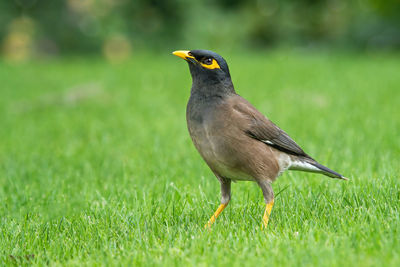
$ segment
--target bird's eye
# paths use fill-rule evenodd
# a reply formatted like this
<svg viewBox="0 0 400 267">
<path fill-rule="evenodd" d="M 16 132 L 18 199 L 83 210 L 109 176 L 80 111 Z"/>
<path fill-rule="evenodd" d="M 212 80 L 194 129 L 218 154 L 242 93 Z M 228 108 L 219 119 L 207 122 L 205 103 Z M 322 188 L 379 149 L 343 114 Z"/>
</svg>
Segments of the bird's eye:
<svg viewBox="0 0 400 267">
<path fill-rule="evenodd" d="M 203 61 L 203 63 L 207 65 L 211 65 L 212 63 L 212 59 L 210 58 L 205 58 Z"/>
</svg>

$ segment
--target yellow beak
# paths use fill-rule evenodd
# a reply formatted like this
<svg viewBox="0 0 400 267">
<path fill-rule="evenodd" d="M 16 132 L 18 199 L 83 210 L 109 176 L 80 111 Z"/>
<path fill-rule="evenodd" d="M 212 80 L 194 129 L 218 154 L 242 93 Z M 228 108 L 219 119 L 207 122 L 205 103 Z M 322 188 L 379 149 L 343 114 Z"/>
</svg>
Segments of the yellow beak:
<svg viewBox="0 0 400 267">
<path fill-rule="evenodd" d="M 191 52 L 187 50 L 177 50 L 179 51 L 174 51 L 172 54 L 181 58 L 185 60 L 189 59 L 187 58 L 195 59 L 192 55 L 188 54 Z"/>
</svg>

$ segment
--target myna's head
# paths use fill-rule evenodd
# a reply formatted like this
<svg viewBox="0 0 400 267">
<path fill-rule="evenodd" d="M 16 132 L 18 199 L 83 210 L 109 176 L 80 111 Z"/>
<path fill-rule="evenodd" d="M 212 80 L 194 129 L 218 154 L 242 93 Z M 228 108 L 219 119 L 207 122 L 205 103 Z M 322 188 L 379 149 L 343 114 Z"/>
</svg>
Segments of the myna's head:
<svg viewBox="0 0 400 267">
<path fill-rule="evenodd" d="M 214 83 L 223 81 L 228 80 L 230 81 L 230 75 L 228 66 L 225 60 L 221 56 L 214 52 L 206 50 L 181 50 L 173 52 L 174 55 L 180 57 L 188 62 L 193 81 L 194 82 L 210 83 Z"/>
</svg>

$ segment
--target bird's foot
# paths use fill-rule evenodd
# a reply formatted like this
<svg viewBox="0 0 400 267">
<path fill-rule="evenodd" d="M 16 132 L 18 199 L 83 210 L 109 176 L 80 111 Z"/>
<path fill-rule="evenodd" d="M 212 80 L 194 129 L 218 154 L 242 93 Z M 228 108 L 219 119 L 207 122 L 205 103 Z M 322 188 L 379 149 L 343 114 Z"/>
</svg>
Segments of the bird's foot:
<svg viewBox="0 0 400 267">
<path fill-rule="evenodd" d="M 210 229 L 212 224 L 214 223 L 216 219 L 222 212 L 228 204 L 220 204 L 220 205 L 211 218 L 210 218 L 208 222 L 204 227 L 206 229 Z"/>
<path fill-rule="evenodd" d="M 265 210 L 262 221 L 262 224 L 261 229 L 266 229 L 268 225 L 269 219 L 272 209 L 272 208 L 274 204 L 274 200 L 273 200 L 267 204 Z"/>
</svg>

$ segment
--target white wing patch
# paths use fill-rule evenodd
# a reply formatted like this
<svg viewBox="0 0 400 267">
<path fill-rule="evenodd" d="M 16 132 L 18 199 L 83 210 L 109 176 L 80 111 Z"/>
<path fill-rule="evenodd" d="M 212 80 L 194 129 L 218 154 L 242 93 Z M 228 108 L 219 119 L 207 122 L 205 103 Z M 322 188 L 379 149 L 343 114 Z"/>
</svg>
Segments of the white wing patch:
<svg viewBox="0 0 400 267">
<path fill-rule="evenodd" d="M 262 142 L 263 142 L 270 145 L 274 145 L 274 143 L 268 140 L 262 140 Z"/>
</svg>

